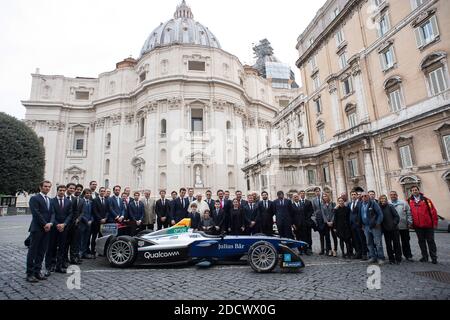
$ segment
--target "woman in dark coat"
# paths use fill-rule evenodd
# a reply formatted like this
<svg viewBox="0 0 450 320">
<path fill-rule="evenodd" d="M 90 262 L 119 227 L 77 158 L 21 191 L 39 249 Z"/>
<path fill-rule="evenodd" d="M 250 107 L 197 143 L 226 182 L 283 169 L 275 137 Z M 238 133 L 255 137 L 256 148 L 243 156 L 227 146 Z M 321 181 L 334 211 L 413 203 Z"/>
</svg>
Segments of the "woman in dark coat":
<svg viewBox="0 0 450 320">
<path fill-rule="evenodd" d="M 239 202 L 236 198 L 233 202 L 233 206 L 230 210 L 229 217 L 229 228 L 228 230 L 230 235 L 242 235 L 245 230 L 245 221 L 244 212 L 240 206 Z"/>
<path fill-rule="evenodd" d="M 353 252 L 351 240 L 352 232 L 351 234 L 350 217 L 351 212 L 349 207 L 345 205 L 344 199 L 340 197 L 338 200 L 338 205 L 335 209 L 334 222 L 334 228 L 336 233 L 339 238 L 340 246 L 342 253 L 344 259 L 352 257 L 352 252 Z M 344 250 L 344 243 L 347 250 Z"/>
</svg>

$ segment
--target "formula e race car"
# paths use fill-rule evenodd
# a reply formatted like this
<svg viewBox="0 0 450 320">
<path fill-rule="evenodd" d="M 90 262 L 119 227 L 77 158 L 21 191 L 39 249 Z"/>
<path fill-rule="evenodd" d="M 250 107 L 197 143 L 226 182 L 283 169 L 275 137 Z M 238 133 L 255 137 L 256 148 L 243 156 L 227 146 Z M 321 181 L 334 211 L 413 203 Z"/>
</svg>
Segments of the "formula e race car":
<svg viewBox="0 0 450 320">
<path fill-rule="evenodd" d="M 220 236 L 208 235 L 202 232 L 194 232 L 190 227 L 191 223 L 190 219 L 186 219 L 171 228 L 153 232 L 144 231 L 133 237 L 127 236 L 118 236 L 116 225 L 105 225 L 102 229 L 103 237 L 96 241 L 97 251 L 101 257 L 105 255 L 111 266 L 118 268 L 125 268 L 135 265 L 151 266 L 193 264 L 199 267 L 209 267 L 219 262 L 238 261 L 245 257 L 253 270 L 259 273 L 267 273 L 273 271 L 278 264 L 283 271 L 298 271 L 306 266 L 300 256 L 299 251 L 307 247 L 306 243 L 285 238 L 269 237 L 264 235 L 244 236 Z"/>
</svg>

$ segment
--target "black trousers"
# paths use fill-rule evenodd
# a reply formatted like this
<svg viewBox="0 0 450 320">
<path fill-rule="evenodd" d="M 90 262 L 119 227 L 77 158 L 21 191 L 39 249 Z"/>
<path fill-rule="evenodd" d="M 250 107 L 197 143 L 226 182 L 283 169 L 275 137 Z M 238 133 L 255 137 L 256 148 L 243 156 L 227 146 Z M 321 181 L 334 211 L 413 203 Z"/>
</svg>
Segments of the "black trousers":
<svg viewBox="0 0 450 320">
<path fill-rule="evenodd" d="M 91 226 L 90 241 L 90 246 L 89 253 L 92 254 L 96 253 L 96 242 L 97 238 L 101 238 L 102 236 L 100 229 L 101 225 L 100 222 L 94 221 Z"/>
<path fill-rule="evenodd" d="M 281 238 L 294 239 L 294 235 L 293 234 L 291 225 L 288 223 L 277 223 L 277 226 L 279 234 Z"/>
<path fill-rule="evenodd" d="M 162 223 L 161 218 L 158 217 L 157 222 L 157 230 L 162 230 L 163 228 L 165 229 L 169 228 L 169 220 L 171 220 L 167 217 L 165 222 L 163 222 Z"/>
<path fill-rule="evenodd" d="M 66 247 L 65 249 L 67 238 L 67 229 L 60 233 L 54 226 L 49 235 L 48 247 L 45 258 L 45 265 L 47 270 L 49 270 L 53 267 L 62 268 L 64 261 L 64 255 L 66 251 Z"/>
<path fill-rule="evenodd" d="M 348 256 L 352 255 L 353 251 L 351 238 L 346 239 L 342 238 L 339 238 L 339 242 L 342 253 L 342 255 L 347 256 Z M 345 250 L 346 248 L 346 252 Z"/>
<path fill-rule="evenodd" d="M 312 228 L 307 226 L 305 228 L 304 239 L 303 241 L 307 243 L 309 247 L 308 246 L 308 250 L 312 250 L 313 241 L 312 240 Z"/>
<path fill-rule="evenodd" d="M 42 267 L 42 263 L 44 259 L 48 246 L 49 234 L 43 230 L 41 231 L 31 232 L 31 237 L 30 246 L 28 250 L 26 268 L 27 275 L 31 275 L 40 274 Z"/>
<path fill-rule="evenodd" d="M 410 230 L 401 230 L 399 231 L 403 255 L 405 258 L 412 259 L 413 256 L 411 251 L 410 242 Z"/>
<path fill-rule="evenodd" d="M 395 231 L 384 231 L 384 235 L 387 253 L 389 258 L 390 263 L 391 262 L 396 262 L 394 261 L 401 262 L 402 260 L 402 252 L 400 242 L 400 234 L 398 230 L 393 230 Z"/>
<path fill-rule="evenodd" d="M 356 252 L 356 255 L 358 258 L 363 256 L 367 256 L 368 251 L 366 238 L 364 232 L 359 226 L 355 225 L 354 224 L 351 228 L 352 234 L 352 240 L 353 246 Z"/>
<path fill-rule="evenodd" d="M 68 228 L 67 233 L 66 244 L 64 257 L 66 261 L 64 262 L 67 262 L 77 260 L 81 257 L 79 256 L 80 246 L 80 240 L 81 242 L 79 226 L 73 224 Z"/>
<path fill-rule="evenodd" d="M 437 259 L 437 248 L 434 237 L 434 229 L 415 229 L 418 238 L 418 242 L 421 250 L 422 256 L 423 258 L 428 259 L 430 255 L 432 259 Z M 428 244 L 428 249 L 427 247 Z"/>
<path fill-rule="evenodd" d="M 337 244 L 338 246 L 337 236 L 333 229 L 333 227 L 329 227 L 328 225 L 325 225 L 324 234 L 326 247 L 326 251 L 330 251 L 331 249 L 331 237 L 334 238 L 333 239 L 334 251 L 337 251 Z M 331 236 L 330 238 L 330 234 Z"/>
</svg>

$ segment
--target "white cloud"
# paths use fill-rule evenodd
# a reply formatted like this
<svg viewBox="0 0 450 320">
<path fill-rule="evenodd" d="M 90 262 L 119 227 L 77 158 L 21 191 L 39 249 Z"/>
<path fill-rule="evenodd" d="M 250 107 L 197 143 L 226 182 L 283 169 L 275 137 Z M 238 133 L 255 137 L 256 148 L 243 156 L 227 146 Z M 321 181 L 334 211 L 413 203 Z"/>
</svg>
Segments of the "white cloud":
<svg viewBox="0 0 450 320">
<path fill-rule="evenodd" d="M 125 2 L 117 0 L 4 0 L 0 5 L 0 110 L 24 119 L 25 109 L 20 102 L 29 98 L 31 86 L 31 75 L 38 66 L 43 74 L 55 74 L 69 76 L 97 77 L 100 73 L 114 69 L 115 63 L 129 56 L 138 57 L 141 48 L 148 34 L 161 23 L 171 18 L 180 0 L 151 1 L 147 0 L 129 0 Z M 295 71 L 295 62 L 298 57 L 295 47 L 297 38 L 311 20 L 325 1 L 285 0 L 230 0 L 224 1 L 188 0 L 196 20 L 208 27 L 218 37 L 223 49 L 235 55 L 244 63 L 253 63 L 252 44 L 266 37 L 272 43 L 277 57 L 284 62 L 289 63 Z"/>
</svg>

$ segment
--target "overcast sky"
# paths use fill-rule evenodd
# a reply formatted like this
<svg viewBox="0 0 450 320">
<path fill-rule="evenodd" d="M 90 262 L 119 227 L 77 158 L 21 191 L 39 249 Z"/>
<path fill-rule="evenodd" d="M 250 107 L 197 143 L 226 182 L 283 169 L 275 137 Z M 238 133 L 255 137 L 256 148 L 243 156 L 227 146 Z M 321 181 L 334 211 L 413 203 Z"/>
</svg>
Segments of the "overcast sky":
<svg viewBox="0 0 450 320">
<path fill-rule="evenodd" d="M 137 58 L 148 35 L 161 23 L 171 19 L 180 0 L 52 0 L 0 0 L 0 110 L 17 117 L 23 120 L 26 111 L 19 101 L 29 99 L 31 87 L 31 74 L 39 67 L 42 74 L 53 75 L 96 77 L 101 73 L 115 69 L 115 64 L 128 56 Z M 271 42 L 277 57 L 284 62 L 289 63 L 299 76 L 294 64 L 298 57 L 295 48 L 297 38 L 326 0 L 188 0 L 196 20 L 208 27 L 220 41 L 223 49 L 235 55 L 244 63 L 250 64 L 254 62 L 252 44 L 266 37 Z"/>
</svg>

